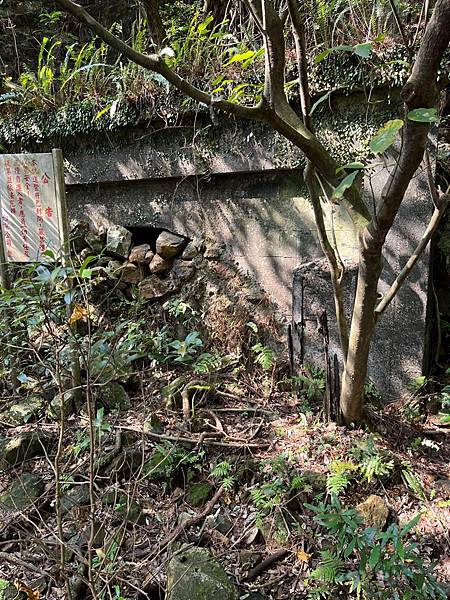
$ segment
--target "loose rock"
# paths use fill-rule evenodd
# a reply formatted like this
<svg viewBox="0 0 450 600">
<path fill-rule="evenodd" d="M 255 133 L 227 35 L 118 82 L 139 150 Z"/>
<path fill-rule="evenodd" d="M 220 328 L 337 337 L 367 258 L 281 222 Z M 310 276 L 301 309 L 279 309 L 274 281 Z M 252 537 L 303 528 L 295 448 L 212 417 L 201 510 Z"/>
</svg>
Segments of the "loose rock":
<svg viewBox="0 0 450 600">
<path fill-rule="evenodd" d="M 139 293 L 141 298 L 149 300 L 161 298 L 168 294 L 176 291 L 176 287 L 171 279 L 162 280 L 156 277 L 145 278 L 139 285 Z"/>
<path fill-rule="evenodd" d="M 108 410 L 124 410 L 130 407 L 130 400 L 128 395 L 123 386 L 116 382 L 111 382 L 96 389 L 96 399 L 98 404 Z"/>
<path fill-rule="evenodd" d="M 63 410 L 63 415 L 65 419 L 72 414 L 75 410 L 75 402 L 77 394 L 74 390 L 69 390 L 62 394 L 57 394 L 53 399 L 50 404 L 47 412 L 49 417 L 55 420 L 60 419 L 61 415 L 61 407 Z"/>
<path fill-rule="evenodd" d="M 153 257 L 153 252 L 148 244 L 144 244 L 133 247 L 129 256 L 129 262 L 137 264 L 148 264 Z"/>
<path fill-rule="evenodd" d="M 0 497 L 0 507 L 12 509 L 24 509 L 30 506 L 40 497 L 44 490 L 44 482 L 38 475 L 30 473 L 22 473 L 13 483 L 9 491 Z"/>
<path fill-rule="evenodd" d="M 131 262 L 129 262 L 122 266 L 121 276 L 121 280 L 126 283 L 132 284 L 136 284 L 140 282 L 144 277 L 144 273 L 142 267 Z"/>
<path fill-rule="evenodd" d="M 169 270 L 172 266 L 172 261 L 164 259 L 160 255 L 156 254 L 153 258 L 150 264 L 149 268 L 151 273 L 163 273 Z"/>
<path fill-rule="evenodd" d="M 13 405 L 8 409 L 0 414 L 0 420 L 12 427 L 19 426 L 36 418 L 42 408 L 44 403 L 44 399 L 37 395 L 32 395 L 22 402 Z"/>
<path fill-rule="evenodd" d="M 107 229 L 107 249 L 110 253 L 127 259 L 130 251 L 132 235 L 127 229 L 119 225 L 115 225 Z"/>
<path fill-rule="evenodd" d="M 365 524 L 370 527 L 376 527 L 382 530 L 385 525 L 389 514 L 388 507 L 384 499 L 377 495 L 370 495 L 365 501 L 357 505 L 356 509 L 360 514 Z"/>
<path fill-rule="evenodd" d="M 186 281 L 191 280 L 195 272 L 195 268 L 192 262 L 181 260 L 175 260 L 172 271 L 172 276 L 182 281 Z"/>
<path fill-rule="evenodd" d="M 6 442 L 1 449 L 1 453 L 0 468 L 3 462 L 8 465 L 16 465 L 33 458 L 37 456 L 41 456 L 45 454 L 45 450 L 49 444 L 50 438 L 39 432 L 26 432 L 4 441 Z"/>
<path fill-rule="evenodd" d="M 193 242 L 192 241 L 187 244 L 181 256 L 182 261 L 183 260 L 191 260 L 198 256 L 199 252 Z"/>
<path fill-rule="evenodd" d="M 158 237 L 156 243 L 156 252 L 163 258 L 168 259 L 172 259 L 180 255 L 186 243 L 184 238 L 182 237 L 167 231 L 163 231 Z"/>
<path fill-rule="evenodd" d="M 191 485 L 187 493 L 187 502 L 193 506 L 198 507 L 204 505 L 210 497 L 212 493 L 212 487 L 209 483 L 205 482 L 199 482 Z"/>
</svg>

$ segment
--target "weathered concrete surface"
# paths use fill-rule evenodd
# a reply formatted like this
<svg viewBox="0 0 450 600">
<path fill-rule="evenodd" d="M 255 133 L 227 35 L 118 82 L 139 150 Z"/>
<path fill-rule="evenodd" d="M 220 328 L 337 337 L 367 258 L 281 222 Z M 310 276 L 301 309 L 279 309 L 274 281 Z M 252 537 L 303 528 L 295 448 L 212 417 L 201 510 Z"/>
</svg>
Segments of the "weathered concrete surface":
<svg viewBox="0 0 450 600">
<path fill-rule="evenodd" d="M 401 394 L 407 392 L 413 380 L 428 369 L 428 278 L 430 267 L 429 248 L 420 258 L 410 276 L 377 324 L 369 362 L 369 375 L 386 400 L 395 400 Z M 304 355 L 306 361 L 315 362 L 321 361 L 323 356 L 321 338 L 317 330 L 317 317 L 324 308 L 330 317 L 330 350 L 338 354 L 342 365 L 342 354 L 339 348 L 338 331 L 333 318 L 334 312 L 333 294 L 326 263 L 323 259 L 310 264 L 306 263 L 295 270 L 293 319 L 296 324 L 301 322 L 301 291 L 303 278 L 304 336 Z M 432 212 L 432 207 L 425 174 L 420 170 L 410 184 L 395 223 L 387 239 L 384 255 L 384 265 L 378 288 L 380 300 L 392 284 L 418 244 Z M 378 168 L 372 177 L 365 184 L 367 204 L 372 207 L 380 201 L 382 189 L 394 164 L 394 154 L 399 148 L 394 148 L 385 166 Z M 357 271 L 357 261 L 352 261 L 350 252 L 345 254 L 347 272 L 344 279 L 346 305 L 351 308 L 356 287 Z M 350 309 L 347 315 L 350 319 Z"/>
<path fill-rule="evenodd" d="M 67 185 L 70 217 L 88 219 L 97 225 L 116 223 L 126 226 L 163 228 L 191 238 L 200 233 L 225 243 L 240 268 L 249 271 L 281 307 L 289 319 L 292 314 L 292 273 L 297 264 L 319 260 L 322 254 L 317 241 L 312 210 L 303 185 L 302 172 L 304 157 L 285 140 L 260 124 L 238 123 L 230 119 L 221 119 L 218 124 L 200 121 L 191 126 L 145 132 L 139 129 L 122 136 L 120 144 L 111 142 L 111 149 L 96 152 L 94 147 L 72 154 L 66 150 Z M 378 336 L 370 369 L 372 379 L 392 396 L 405 389 L 405 383 L 421 373 L 425 349 L 428 272 L 428 255 L 424 255 L 405 287 L 379 326 L 378 332 L 387 331 L 387 337 Z M 423 176 L 419 175 L 411 185 L 398 222 L 389 236 L 380 293 L 391 283 L 420 237 L 430 210 Z M 368 138 L 391 116 L 376 103 L 371 114 L 366 115 L 364 104 L 356 105 L 348 100 L 327 119 L 319 122 L 320 136 L 342 162 L 346 162 L 356 154 L 361 139 Z M 356 261 L 357 240 L 351 223 L 344 210 L 335 207 L 333 215 L 327 214 L 326 226 L 330 235 L 334 231 L 342 258 L 351 265 Z M 366 187 L 370 206 L 379 197 L 389 166 L 381 168 Z M 325 304 L 331 298 L 330 289 L 322 285 L 324 292 L 314 291 L 312 295 L 322 298 Z M 308 340 L 312 354 L 320 347 L 311 331 Z"/>
</svg>

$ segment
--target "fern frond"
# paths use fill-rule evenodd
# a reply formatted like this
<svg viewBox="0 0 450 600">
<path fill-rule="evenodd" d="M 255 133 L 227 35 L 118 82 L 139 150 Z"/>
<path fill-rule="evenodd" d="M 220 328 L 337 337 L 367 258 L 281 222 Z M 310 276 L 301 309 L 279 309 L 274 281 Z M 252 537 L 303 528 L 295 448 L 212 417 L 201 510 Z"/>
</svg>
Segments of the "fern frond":
<svg viewBox="0 0 450 600">
<path fill-rule="evenodd" d="M 344 564 L 338 555 L 328 550 L 321 551 L 322 560 L 316 568 L 311 574 L 311 578 L 331 584 L 336 583 L 338 578 L 342 573 L 344 569 Z"/>
</svg>

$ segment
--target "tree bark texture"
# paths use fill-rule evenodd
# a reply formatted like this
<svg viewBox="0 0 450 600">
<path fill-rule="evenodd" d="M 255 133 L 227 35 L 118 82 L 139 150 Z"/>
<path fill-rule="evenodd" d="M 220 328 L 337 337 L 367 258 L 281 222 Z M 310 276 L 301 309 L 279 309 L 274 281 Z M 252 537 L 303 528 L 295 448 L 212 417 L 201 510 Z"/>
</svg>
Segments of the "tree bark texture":
<svg viewBox="0 0 450 600">
<path fill-rule="evenodd" d="M 360 422 L 363 412 L 364 384 L 366 379 L 369 353 L 377 316 L 375 312 L 379 279 L 382 269 L 382 250 L 387 234 L 391 228 L 409 184 L 420 165 L 426 148 L 430 124 L 411 121 L 406 118 L 402 133 L 402 143 L 399 159 L 383 190 L 380 204 L 374 217 L 361 234 L 359 267 L 355 303 L 350 332 L 349 350 L 344 372 L 341 399 L 341 407 L 346 423 Z M 407 112 L 416 108 L 432 108 L 437 104 L 438 92 L 436 83 L 438 70 L 442 57 L 450 42 L 450 0 L 438 0 L 422 41 L 410 78 L 402 90 L 402 94 Z"/>
<path fill-rule="evenodd" d="M 211 14 L 213 18 L 213 25 L 218 25 L 223 22 L 225 18 L 228 0 L 205 0 L 205 6 L 204 10 L 205 14 Z"/>
<path fill-rule="evenodd" d="M 159 0 L 141 0 L 142 7 L 148 24 L 149 32 L 149 36 L 151 40 L 157 47 L 161 47 L 163 42 L 166 37 L 166 31 L 161 16 L 160 11 Z"/>
</svg>

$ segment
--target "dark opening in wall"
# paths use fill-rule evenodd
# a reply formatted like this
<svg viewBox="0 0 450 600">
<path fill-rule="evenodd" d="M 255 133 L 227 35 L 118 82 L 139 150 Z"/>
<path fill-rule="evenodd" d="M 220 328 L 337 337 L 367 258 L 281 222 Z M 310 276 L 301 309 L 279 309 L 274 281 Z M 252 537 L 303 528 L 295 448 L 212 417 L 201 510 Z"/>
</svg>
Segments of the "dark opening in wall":
<svg viewBox="0 0 450 600">
<path fill-rule="evenodd" d="M 153 252 L 156 252 L 156 241 L 159 235 L 164 231 L 169 231 L 174 234 L 184 238 L 186 241 L 186 245 L 191 239 L 175 231 L 172 231 L 167 229 L 150 226 L 142 226 L 128 226 L 127 229 L 131 232 L 132 236 L 132 246 L 137 246 L 143 244 L 149 244 Z"/>
</svg>

